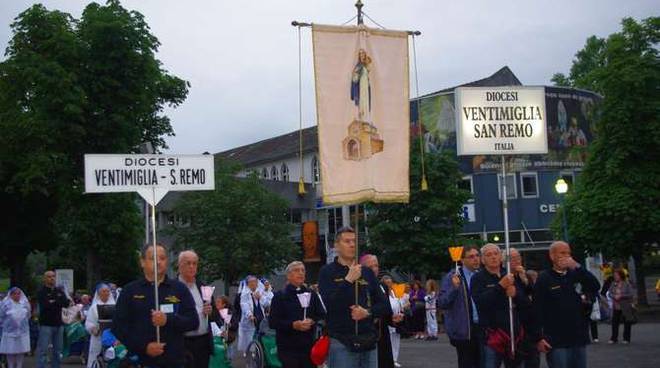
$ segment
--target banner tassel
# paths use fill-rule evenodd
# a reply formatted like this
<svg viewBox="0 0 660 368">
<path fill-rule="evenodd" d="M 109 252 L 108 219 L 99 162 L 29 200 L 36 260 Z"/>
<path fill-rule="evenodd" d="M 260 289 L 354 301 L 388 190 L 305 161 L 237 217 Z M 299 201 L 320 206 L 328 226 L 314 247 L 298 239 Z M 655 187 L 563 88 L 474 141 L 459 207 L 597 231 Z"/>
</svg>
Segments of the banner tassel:
<svg viewBox="0 0 660 368">
<path fill-rule="evenodd" d="M 418 131 L 420 150 L 420 155 L 422 175 L 421 184 L 421 191 L 428 191 L 428 184 L 425 171 L 425 155 L 423 131 L 424 131 L 422 119 L 422 114 L 420 108 L 420 102 L 419 85 L 416 53 L 415 34 L 412 34 L 413 59 L 415 79 L 416 99 L 417 111 Z"/>
</svg>

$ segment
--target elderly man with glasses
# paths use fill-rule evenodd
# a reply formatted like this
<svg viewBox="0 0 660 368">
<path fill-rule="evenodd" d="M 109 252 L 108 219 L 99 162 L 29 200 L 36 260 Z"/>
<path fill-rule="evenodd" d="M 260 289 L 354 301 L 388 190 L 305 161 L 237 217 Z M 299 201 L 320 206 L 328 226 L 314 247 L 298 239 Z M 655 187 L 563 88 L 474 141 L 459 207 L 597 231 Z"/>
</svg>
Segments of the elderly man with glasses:
<svg viewBox="0 0 660 368">
<path fill-rule="evenodd" d="M 451 343 L 456 349 L 459 368 L 475 368 L 479 367 L 480 350 L 479 329 L 477 324 L 479 320 L 477 310 L 472 297 L 470 282 L 473 276 L 478 272 L 480 264 L 479 251 L 475 246 L 465 246 L 462 253 L 461 266 L 448 272 L 442 280 L 439 296 L 439 307 L 444 310 L 446 331 Z"/>
</svg>

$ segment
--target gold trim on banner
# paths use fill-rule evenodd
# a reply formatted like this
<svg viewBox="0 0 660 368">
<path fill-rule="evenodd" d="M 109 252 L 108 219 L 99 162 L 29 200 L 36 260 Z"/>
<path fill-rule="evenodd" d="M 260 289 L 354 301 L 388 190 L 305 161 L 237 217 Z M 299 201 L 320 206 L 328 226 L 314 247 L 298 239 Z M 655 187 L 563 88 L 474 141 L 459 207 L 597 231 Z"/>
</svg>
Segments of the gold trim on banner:
<svg viewBox="0 0 660 368">
<path fill-rule="evenodd" d="M 356 192 L 331 195 L 323 195 L 323 205 L 353 205 L 357 203 L 371 202 L 380 203 L 409 203 L 409 199 L 410 197 L 409 192 L 379 192 L 373 189 L 366 189 Z"/>
</svg>

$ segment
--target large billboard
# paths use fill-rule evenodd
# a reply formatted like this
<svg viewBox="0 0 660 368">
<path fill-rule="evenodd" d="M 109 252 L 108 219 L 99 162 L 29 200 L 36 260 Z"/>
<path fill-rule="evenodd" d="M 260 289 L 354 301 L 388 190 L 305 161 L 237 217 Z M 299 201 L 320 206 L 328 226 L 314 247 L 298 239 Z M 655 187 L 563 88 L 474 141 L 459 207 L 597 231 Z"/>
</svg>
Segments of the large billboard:
<svg viewBox="0 0 660 368">
<path fill-rule="evenodd" d="M 587 147 L 594 137 L 599 103 L 602 97 L 592 92 L 560 87 L 545 87 L 545 104 L 547 124 L 546 130 L 548 153 L 543 155 L 535 154 L 525 154 L 512 156 L 510 162 L 514 171 L 552 169 L 570 169 L 581 168 L 586 161 Z M 416 125 L 419 109 L 424 127 L 423 132 L 427 148 L 431 151 L 442 151 L 446 150 L 457 151 L 456 120 L 456 106 L 453 92 L 447 92 L 411 101 L 411 119 Z M 462 169 L 467 172 L 500 171 L 500 158 L 496 155 L 472 155 L 462 157 Z"/>
</svg>

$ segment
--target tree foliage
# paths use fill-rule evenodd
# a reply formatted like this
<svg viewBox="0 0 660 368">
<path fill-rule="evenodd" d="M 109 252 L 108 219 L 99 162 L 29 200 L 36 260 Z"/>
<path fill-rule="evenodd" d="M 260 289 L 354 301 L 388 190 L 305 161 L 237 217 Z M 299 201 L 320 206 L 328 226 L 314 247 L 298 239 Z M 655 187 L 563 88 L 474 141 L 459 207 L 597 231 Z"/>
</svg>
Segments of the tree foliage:
<svg viewBox="0 0 660 368">
<path fill-rule="evenodd" d="M 573 87 L 593 89 L 604 96 L 601 117 L 597 124 L 597 137 L 590 147 L 590 153 L 583 172 L 573 191 L 568 194 L 565 208 L 571 242 L 590 252 L 603 252 L 606 256 L 625 258 L 632 256 L 637 264 L 639 286 L 643 286 L 642 258 L 659 239 L 660 231 L 660 165 L 660 118 L 660 60 L 658 56 L 658 43 L 660 39 L 660 17 L 652 17 L 639 22 L 626 17 L 622 22 L 622 31 L 610 35 L 607 39 L 589 38 L 584 49 L 577 53 L 569 78 Z M 640 301 L 646 302 L 645 293 L 640 292 Z"/>
<path fill-rule="evenodd" d="M 174 212 L 178 217 L 190 219 L 190 223 L 175 228 L 174 234 L 181 249 L 194 249 L 200 256 L 202 275 L 208 279 L 222 278 L 228 286 L 247 273 L 261 275 L 266 275 L 292 261 L 300 251 L 290 239 L 291 226 L 287 219 L 288 204 L 285 200 L 267 190 L 255 174 L 241 179 L 235 175 L 241 170 L 236 164 L 216 159 L 216 191 L 185 193 L 177 203 Z"/>
<path fill-rule="evenodd" d="M 88 153 L 133 153 L 142 142 L 152 142 L 156 150 L 165 146 L 164 137 L 173 133 L 169 118 L 163 114 L 164 107 L 181 104 L 188 93 L 188 83 L 167 73 L 155 56 L 159 43 L 140 14 L 123 8 L 117 0 L 108 0 L 105 6 L 93 3 L 86 7 L 80 20 L 60 11 L 51 11 L 40 5 L 34 5 L 19 15 L 12 25 L 13 36 L 6 51 L 6 59 L 0 65 L 0 195 L 3 207 L 17 215 L 12 226 L 3 225 L 0 245 L 1 253 L 9 253 L 18 248 L 26 255 L 34 249 L 52 249 L 61 244 L 69 249 L 57 251 L 63 254 L 86 254 L 87 260 L 97 260 L 88 267 L 88 286 L 101 277 L 100 260 L 112 270 L 112 261 L 121 264 L 131 257 L 139 244 L 138 213 L 133 196 L 113 195 L 103 199 L 83 195 L 83 154 Z M 102 255 L 111 247 L 116 256 L 108 259 Z M 6 260 L 13 267 L 22 260 Z M 27 234 L 26 227 L 33 231 Z"/>
<path fill-rule="evenodd" d="M 456 235 L 462 227 L 463 218 L 460 214 L 463 205 L 471 195 L 466 191 L 458 188 L 458 184 L 462 177 L 454 154 L 449 152 L 437 153 L 425 153 L 426 175 L 429 185 L 428 191 L 421 191 L 420 185 L 422 176 L 420 155 L 417 144 L 411 144 L 410 180 L 411 194 L 409 204 L 369 204 L 368 209 L 368 220 L 370 250 L 381 256 L 381 261 L 386 268 L 394 268 L 403 272 L 436 276 L 448 269 L 451 262 L 447 248 L 457 242 Z"/>
</svg>

